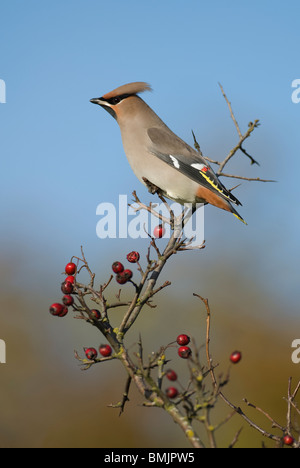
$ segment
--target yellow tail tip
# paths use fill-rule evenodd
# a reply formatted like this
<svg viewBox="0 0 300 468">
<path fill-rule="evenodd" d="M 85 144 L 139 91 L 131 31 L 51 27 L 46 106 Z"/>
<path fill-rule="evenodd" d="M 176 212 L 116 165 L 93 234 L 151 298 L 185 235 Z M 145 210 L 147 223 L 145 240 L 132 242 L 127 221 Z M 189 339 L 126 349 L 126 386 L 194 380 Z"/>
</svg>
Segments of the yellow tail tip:
<svg viewBox="0 0 300 468">
<path fill-rule="evenodd" d="M 240 221 L 246 225 L 248 225 L 244 219 L 235 213 L 232 214 Z"/>
</svg>

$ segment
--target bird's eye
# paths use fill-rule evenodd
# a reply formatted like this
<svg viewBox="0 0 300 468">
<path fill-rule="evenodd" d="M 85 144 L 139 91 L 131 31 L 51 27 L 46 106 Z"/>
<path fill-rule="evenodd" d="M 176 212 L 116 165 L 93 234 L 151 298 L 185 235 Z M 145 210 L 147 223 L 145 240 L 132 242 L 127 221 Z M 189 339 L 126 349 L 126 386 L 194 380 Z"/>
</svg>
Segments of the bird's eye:
<svg viewBox="0 0 300 468">
<path fill-rule="evenodd" d="M 122 95 L 117 96 L 107 99 L 107 102 L 112 105 L 116 105 L 128 97 L 130 96 L 128 94 L 124 94 Z"/>
</svg>

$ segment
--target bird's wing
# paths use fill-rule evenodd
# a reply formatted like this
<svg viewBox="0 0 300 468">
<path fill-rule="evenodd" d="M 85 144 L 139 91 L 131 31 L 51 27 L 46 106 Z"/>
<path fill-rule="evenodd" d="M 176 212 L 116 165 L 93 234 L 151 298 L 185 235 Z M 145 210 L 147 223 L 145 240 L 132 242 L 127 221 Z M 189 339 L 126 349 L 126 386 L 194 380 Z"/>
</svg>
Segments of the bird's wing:
<svg viewBox="0 0 300 468">
<path fill-rule="evenodd" d="M 201 185 L 219 194 L 225 199 L 237 205 L 241 205 L 241 202 L 231 193 L 226 189 L 205 159 L 198 155 L 196 151 L 169 130 L 168 131 L 157 127 L 148 128 L 148 135 L 151 141 L 151 145 L 149 151 L 157 157 L 169 165 Z"/>
</svg>

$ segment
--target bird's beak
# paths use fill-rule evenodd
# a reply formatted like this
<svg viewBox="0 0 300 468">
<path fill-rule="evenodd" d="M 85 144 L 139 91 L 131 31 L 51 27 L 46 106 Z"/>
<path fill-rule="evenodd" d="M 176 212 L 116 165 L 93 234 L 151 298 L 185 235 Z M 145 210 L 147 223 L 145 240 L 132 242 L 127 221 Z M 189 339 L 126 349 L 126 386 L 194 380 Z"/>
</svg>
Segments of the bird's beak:
<svg viewBox="0 0 300 468">
<path fill-rule="evenodd" d="M 103 100 L 100 98 L 94 98 L 90 100 L 91 103 L 101 105 L 103 106 L 104 104 Z"/>
<path fill-rule="evenodd" d="M 90 100 L 91 103 L 99 105 L 111 115 L 115 120 L 117 117 L 116 113 L 114 110 L 107 101 L 103 98 L 94 98 Z"/>
</svg>

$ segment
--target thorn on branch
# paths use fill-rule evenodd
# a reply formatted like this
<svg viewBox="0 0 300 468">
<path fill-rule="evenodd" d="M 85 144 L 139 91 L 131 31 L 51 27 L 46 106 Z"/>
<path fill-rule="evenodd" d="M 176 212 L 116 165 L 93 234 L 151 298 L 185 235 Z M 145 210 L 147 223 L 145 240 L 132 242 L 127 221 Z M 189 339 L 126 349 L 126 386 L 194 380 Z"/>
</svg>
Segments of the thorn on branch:
<svg viewBox="0 0 300 468">
<path fill-rule="evenodd" d="M 196 138 L 194 131 L 192 129 L 192 134 L 194 141 L 194 145 L 195 149 L 199 152 L 200 156 L 204 157 L 203 156 L 203 153 L 202 152 L 199 144 Z"/>
<path fill-rule="evenodd" d="M 132 382 L 132 378 L 129 376 L 127 379 L 124 392 L 122 396 L 122 401 L 116 404 L 112 404 L 108 405 L 108 407 L 120 409 L 119 416 L 120 417 L 124 412 L 126 403 L 130 401 L 129 399 L 129 395 L 130 387 Z"/>
</svg>

